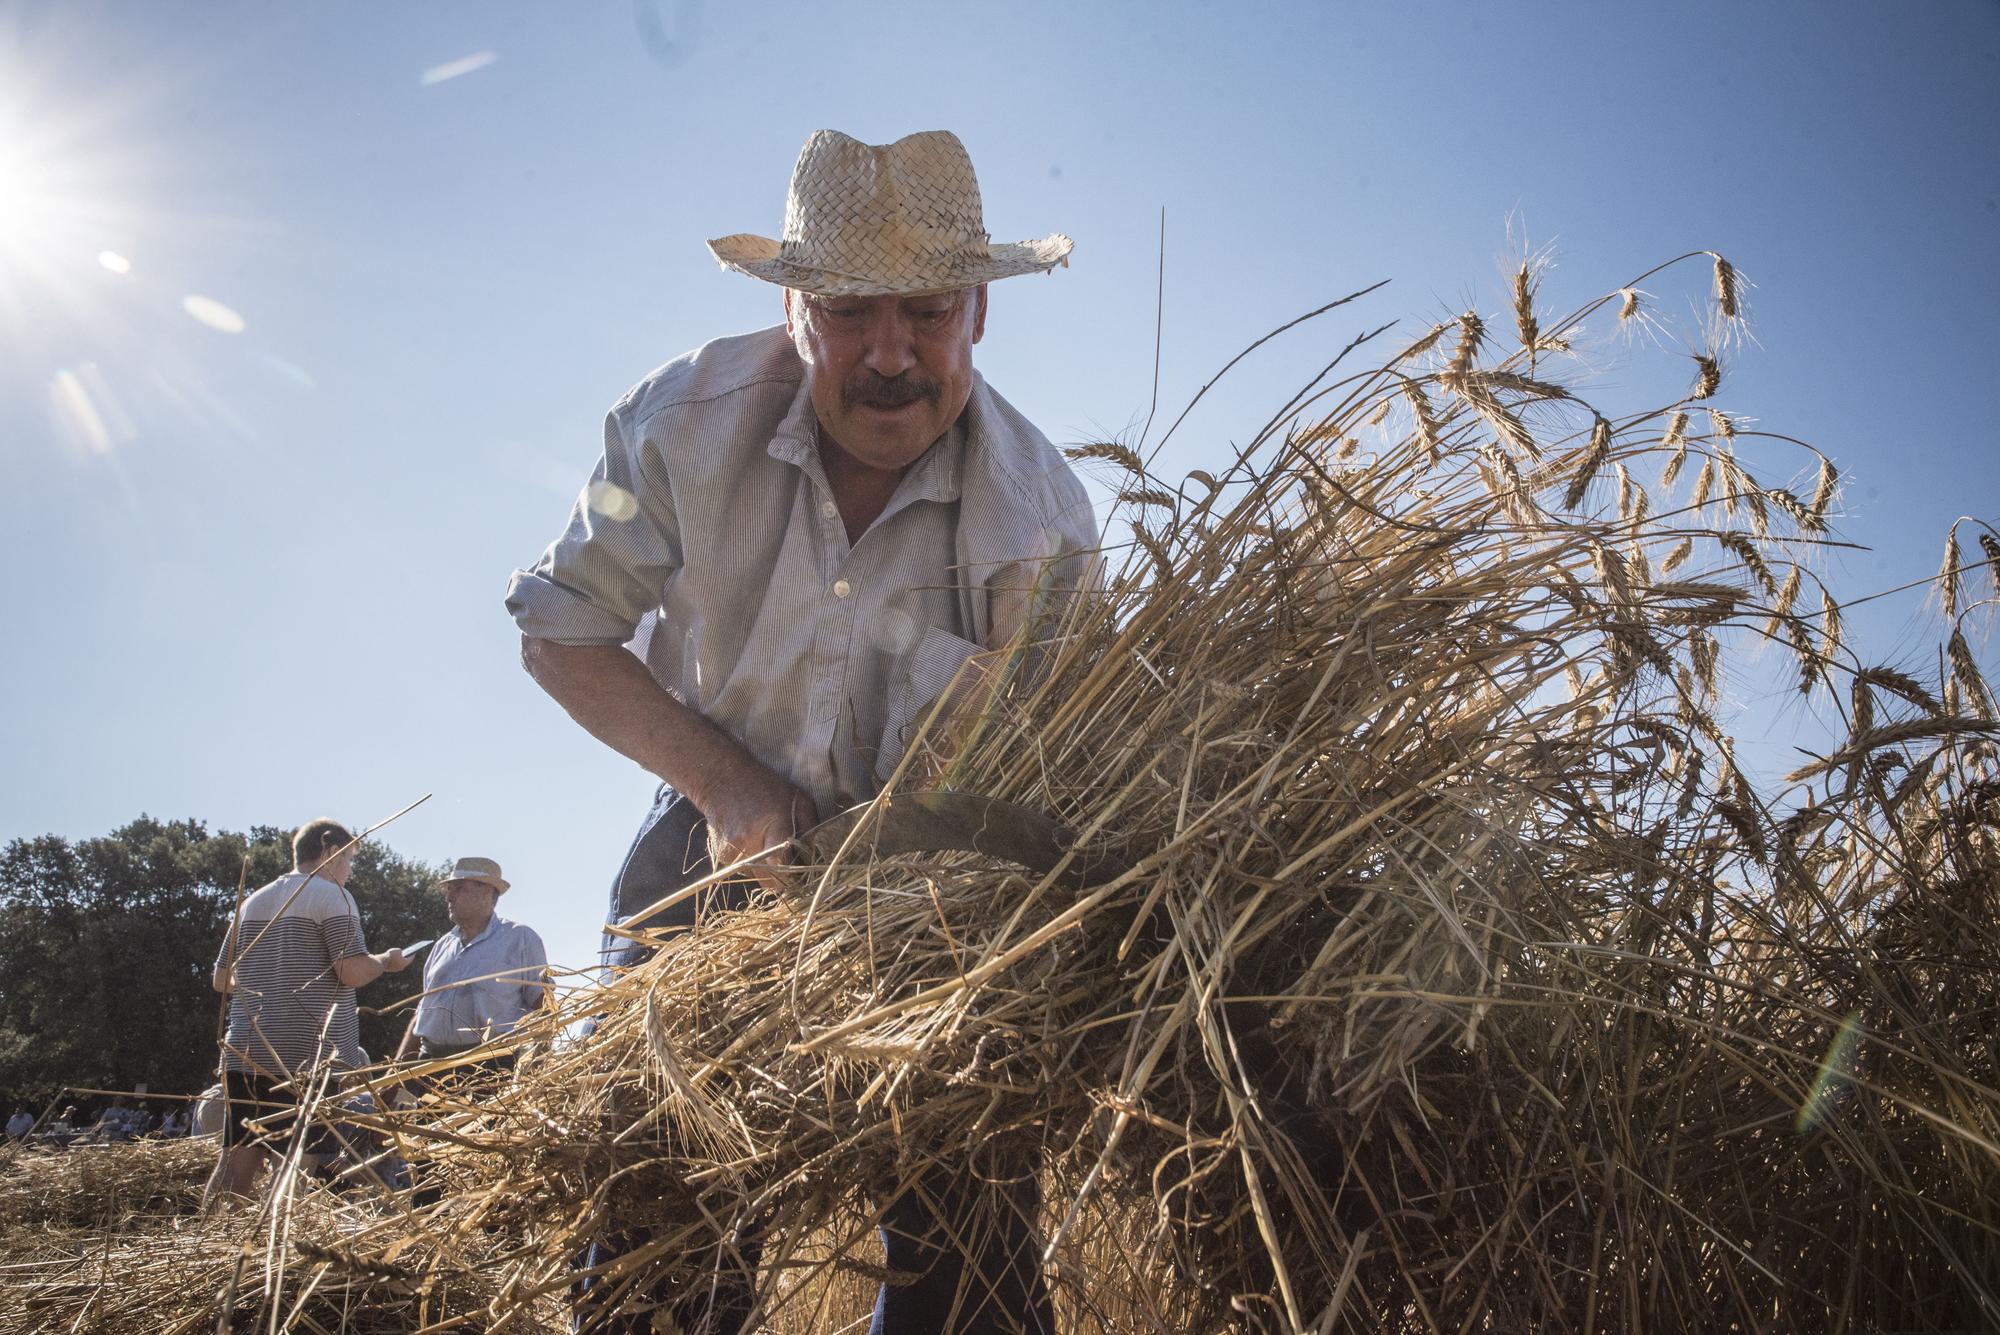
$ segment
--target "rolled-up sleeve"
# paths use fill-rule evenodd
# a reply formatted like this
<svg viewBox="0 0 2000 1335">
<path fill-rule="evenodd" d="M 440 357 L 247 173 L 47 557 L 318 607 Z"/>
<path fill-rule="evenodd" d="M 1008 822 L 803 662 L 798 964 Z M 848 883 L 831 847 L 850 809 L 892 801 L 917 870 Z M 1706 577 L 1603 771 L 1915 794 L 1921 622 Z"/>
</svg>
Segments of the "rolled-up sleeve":
<svg viewBox="0 0 2000 1335">
<path fill-rule="evenodd" d="M 659 449 L 648 440 L 643 423 L 628 422 L 616 409 L 606 419 L 604 453 L 574 505 L 564 532 L 530 569 L 515 571 L 507 589 L 506 606 L 523 634 L 568 645 L 625 644 L 644 615 L 658 607 L 668 578 L 682 565 L 680 537 L 667 470 Z"/>
</svg>

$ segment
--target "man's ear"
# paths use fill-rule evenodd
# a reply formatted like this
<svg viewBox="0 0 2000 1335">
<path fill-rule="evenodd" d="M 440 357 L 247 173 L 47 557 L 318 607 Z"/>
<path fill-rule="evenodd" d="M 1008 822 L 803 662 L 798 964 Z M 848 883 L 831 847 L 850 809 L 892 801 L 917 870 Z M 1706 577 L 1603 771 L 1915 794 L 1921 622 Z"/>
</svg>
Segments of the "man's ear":
<svg viewBox="0 0 2000 1335">
<path fill-rule="evenodd" d="M 806 326 L 808 316 L 807 295 L 787 287 L 784 291 L 785 326 L 786 331 L 801 361 L 809 367 L 813 364 L 813 356 Z"/>
<path fill-rule="evenodd" d="M 972 340 L 976 345 L 983 337 L 987 308 L 987 284 L 982 283 L 975 288 Z"/>
</svg>

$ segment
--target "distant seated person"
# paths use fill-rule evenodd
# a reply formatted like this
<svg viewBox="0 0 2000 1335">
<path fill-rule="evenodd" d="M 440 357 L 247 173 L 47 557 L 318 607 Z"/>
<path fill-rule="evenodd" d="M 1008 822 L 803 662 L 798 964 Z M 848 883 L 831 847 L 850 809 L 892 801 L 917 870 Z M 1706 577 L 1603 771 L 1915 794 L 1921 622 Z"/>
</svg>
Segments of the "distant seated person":
<svg viewBox="0 0 2000 1335">
<path fill-rule="evenodd" d="M 185 1113 L 176 1107 L 168 1110 L 162 1117 L 156 1133 L 159 1138 L 178 1138 L 187 1135 L 188 1125 Z"/>
<path fill-rule="evenodd" d="M 189 1136 L 220 1136 L 226 1115 L 226 1098 L 224 1086 L 218 1082 L 205 1089 L 197 1098 L 190 1113 Z"/>
<path fill-rule="evenodd" d="M 109 1141 L 123 1141 L 131 1138 L 131 1111 L 124 1104 L 123 1099 L 117 1099 L 102 1110 L 90 1129 L 91 1134 L 97 1139 Z"/>
<path fill-rule="evenodd" d="M 18 1106 L 7 1122 L 6 1131 L 8 1139 L 17 1142 L 23 1139 L 33 1127 L 35 1119 L 24 1106 Z"/>
<path fill-rule="evenodd" d="M 497 862 L 483 857 L 459 858 L 446 877 L 438 883 L 454 929 L 431 947 L 424 968 L 424 990 L 397 1056 L 406 1057 L 413 1042 L 423 1060 L 447 1059 L 511 1032 L 525 1015 L 549 1003 L 547 959 L 542 939 L 531 928 L 496 915 L 497 900 L 509 887 Z M 512 1066 L 512 1052 L 497 1054 L 484 1064 L 501 1070 Z"/>
</svg>

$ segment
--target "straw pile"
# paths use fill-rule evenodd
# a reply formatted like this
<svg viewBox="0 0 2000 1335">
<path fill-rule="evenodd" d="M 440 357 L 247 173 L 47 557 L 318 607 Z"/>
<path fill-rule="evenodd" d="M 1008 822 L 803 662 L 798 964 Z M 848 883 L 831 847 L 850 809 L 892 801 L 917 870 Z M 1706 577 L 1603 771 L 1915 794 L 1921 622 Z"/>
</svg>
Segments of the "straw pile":
<svg viewBox="0 0 2000 1335">
<path fill-rule="evenodd" d="M 172 1217 L 198 1208 L 206 1179 L 215 1162 L 215 1143 L 205 1140 L 165 1139 L 79 1146 L 65 1152 L 11 1150 L 0 1154 L 0 1229 L 115 1229 L 128 1226 L 135 1217 Z"/>
<path fill-rule="evenodd" d="M 207 1220 L 187 1219 L 181 1228 L 51 1239 L 38 1255 L 0 1268 L 0 1325 L 13 1332 L 155 1332 L 159 1335 L 204 1335 L 228 1329 L 339 1332 L 345 1335 L 403 1335 L 420 1330 L 472 1328 L 524 1333 L 561 1331 L 558 1319 L 524 1312 L 489 1324 L 492 1266 L 478 1267 L 451 1253 L 426 1249 L 421 1267 L 355 1253 L 352 1236 L 381 1217 L 313 1191 L 290 1199 L 277 1224 L 252 1212 Z"/>
<path fill-rule="evenodd" d="M 511 1096 L 487 1105 L 459 1204 L 520 1239 L 519 1293 L 554 1291 L 585 1239 L 631 1229 L 657 1242 L 606 1271 L 614 1302 L 706 1284 L 719 1255 L 760 1234 L 773 1322 L 813 1330 L 842 1319 L 801 1272 L 872 1272 L 872 1209 L 941 1162 L 1007 1179 L 1040 1168 L 1061 1309 L 1068 1329 L 1963 1329 L 2000 1320 L 2000 973 L 2000 804 L 1993 701 L 1957 621 L 1995 576 L 1991 532 L 1956 533 L 1942 588 L 1950 639 L 1931 678 L 1857 657 L 1810 561 L 1838 489 L 1832 464 L 1715 406 L 1740 286 L 1727 262 L 1711 257 L 1715 323 L 1677 402 L 1615 417 L 1581 402 L 1554 374 L 1592 313 L 1642 320 L 1636 287 L 1549 325 L 1523 266 L 1508 347 L 1474 313 L 1440 325 L 1375 368 L 1348 373 L 1359 339 L 1222 469 L 1169 484 L 1117 443 L 1080 450 L 1120 470 L 1133 543 L 1102 595 L 1067 608 L 1063 633 L 994 667 L 992 703 L 969 724 L 934 721 L 898 787 L 968 789 L 1051 812 L 1132 869 L 1091 889 L 965 856 L 836 864 L 659 955 L 571 1011 L 601 1017 L 590 1041 L 536 1058 Z M 1838 729 L 1829 751 L 1772 794 L 1752 782 L 1719 715 L 1744 647 L 1778 645 L 1797 690 Z"/>
<path fill-rule="evenodd" d="M 201 1335 L 220 1330 L 340 1331 L 350 1335 L 399 1335 L 423 1329 L 489 1329 L 530 1335 L 564 1330 L 561 1312 L 552 1305 L 515 1304 L 506 1318 L 494 1316 L 497 1265 L 491 1239 L 477 1234 L 467 1246 L 413 1232 L 391 1244 L 381 1230 L 399 1230 L 400 1204 L 380 1190 L 329 1191 L 286 1164 L 262 1209 L 204 1218 L 198 1214 L 204 1182 L 216 1159 L 215 1141 L 179 1139 L 11 1156 L 0 1179 L 0 1328 L 10 1332 Z M 414 1252 L 415 1265 L 395 1259 Z"/>
<path fill-rule="evenodd" d="M 601 988 L 582 991 L 531 1035 L 515 1078 L 374 1120 L 444 1193 L 432 1206 L 384 1205 L 342 1235 L 345 1257 L 480 1292 L 483 1322 L 525 1319 L 565 1296 L 584 1245 L 614 1235 L 638 1246 L 602 1266 L 586 1320 L 695 1291 L 759 1236 L 769 1329 L 828 1331 L 860 1315 L 883 1264 L 872 1224 L 897 1187 L 967 1166 L 1015 1203 L 1037 1178 L 1059 1314 L 1067 1331 L 1965 1330 L 2000 1321 L 2000 785 L 1993 700 L 1959 623 L 1993 585 L 2000 540 L 1971 524 L 1954 533 L 1939 590 L 1951 627 L 1934 672 L 1859 658 L 1810 562 L 1837 493 L 1833 466 L 1715 406 L 1740 286 L 1726 261 L 1703 257 L 1715 318 L 1682 396 L 1658 410 L 1611 415 L 1581 401 L 1557 374 L 1592 317 L 1645 320 L 1636 286 L 1554 323 L 1534 307 L 1537 274 L 1523 265 L 1507 340 L 1470 313 L 1355 371 L 1383 331 L 1356 339 L 1225 466 L 1172 483 L 1119 443 L 1078 451 L 1119 472 L 1132 542 L 1100 593 L 1053 608 L 1062 628 L 992 664 L 977 714 L 932 718 L 893 791 L 953 787 L 1048 810 L 1128 871 L 1095 883 L 953 855 L 813 867 Z M 1761 645 L 1836 730 L 1825 753 L 1780 786 L 1752 782 L 1723 708 Z M 588 1016 L 590 1038 L 557 1042 L 557 1029 Z M 273 1248 L 295 1283 L 311 1259 Z"/>
</svg>

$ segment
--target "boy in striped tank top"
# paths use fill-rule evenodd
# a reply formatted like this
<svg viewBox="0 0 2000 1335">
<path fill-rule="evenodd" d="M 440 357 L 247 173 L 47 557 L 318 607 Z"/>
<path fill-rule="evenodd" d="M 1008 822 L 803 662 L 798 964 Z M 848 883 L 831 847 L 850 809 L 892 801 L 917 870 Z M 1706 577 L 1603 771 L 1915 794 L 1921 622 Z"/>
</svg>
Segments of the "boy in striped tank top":
<svg viewBox="0 0 2000 1335">
<path fill-rule="evenodd" d="M 294 869 L 249 895 L 221 945 L 214 967 L 213 987 L 231 998 L 221 1060 L 227 1099 L 221 1155 L 206 1192 L 207 1207 L 247 1202 L 272 1147 L 250 1133 L 245 1123 L 296 1108 L 303 1092 L 316 1092 L 340 1070 L 368 1064 L 360 1043 L 354 990 L 408 966 L 399 948 L 375 954 L 368 953 L 356 903 L 345 887 L 353 869 L 357 840 L 341 823 L 323 817 L 302 825 L 293 838 Z"/>
</svg>

